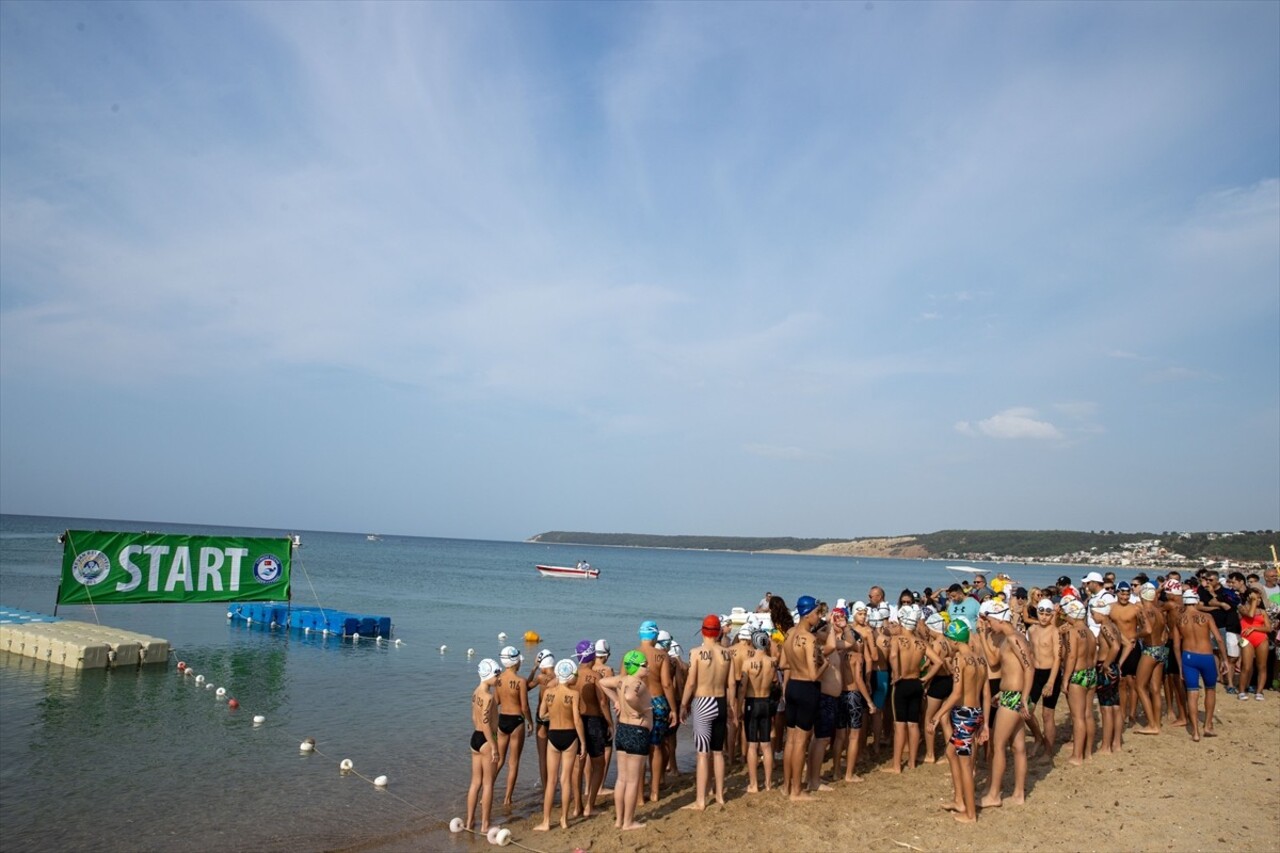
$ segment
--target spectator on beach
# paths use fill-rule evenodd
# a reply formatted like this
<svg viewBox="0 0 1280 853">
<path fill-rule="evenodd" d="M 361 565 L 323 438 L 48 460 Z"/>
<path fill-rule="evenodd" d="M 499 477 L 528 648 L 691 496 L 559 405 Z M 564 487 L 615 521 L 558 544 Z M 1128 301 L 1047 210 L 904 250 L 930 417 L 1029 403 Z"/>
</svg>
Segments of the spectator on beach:
<svg viewBox="0 0 1280 853">
<path fill-rule="evenodd" d="M 1204 572 L 1198 594 L 1202 609 L 1207 610 L 1224 641 L 1227 666 L 1224 675 L 1227 694 L 1236 694 L 1241 651 L 1240 646 L 1240 636 L 1241 625 L 1238 611 L 1240 596 L 1228 586 L 1221 584 L 1219 573 L 1211 569 Z"/>
<path fill-rule="evenodd" d="M 773 596 L 771 592 L 766 592 L 761 600 L 758 604 L 755 612 L 760 613 L 765 613 L 769 612 L 770 606 L 770 601 Z"/>
<path fill-rule="evenodd" d="M 868 592 L 868 607 L 871 612 L 879 609 L 887 614 L 887 621 L 893 622 L 897 622 L 898 617 L 897 612 L 897 608 L 889 604 L 885 600 L 885 594 L 883 588 L 879 586 L 871 586 Z"/>
<path fill-rule="evenodd" d="M 973 587 L 969 594 L 980 603 L 992 597 L 993 591 L 987 586 L 985 576 L 981 574 L 975 574 L 973 582 Z"/>
<path fill-rule="evenodd" d="M 947 592 L 949 601 L 947 612 L 951 621 L 962 620 L 967 624 L 971 631 L 976 629 L 979 606 L 978 600 L 966 595 L 962 586 L 958 583 L 952 583 Z"/>
<path fill-rule="evenodd" d="M 1239 609 L 1242 649 L 1242 667 L 1239 697 L 1243 699 L 1252 694 L 1259 700 L 1263 699 L 1269 643 L 1268 638 L 1275 627 L 1263 605 L 1262 590 L 1252 587 L 1246 592 L 1244 601 Z"/>
</svg>

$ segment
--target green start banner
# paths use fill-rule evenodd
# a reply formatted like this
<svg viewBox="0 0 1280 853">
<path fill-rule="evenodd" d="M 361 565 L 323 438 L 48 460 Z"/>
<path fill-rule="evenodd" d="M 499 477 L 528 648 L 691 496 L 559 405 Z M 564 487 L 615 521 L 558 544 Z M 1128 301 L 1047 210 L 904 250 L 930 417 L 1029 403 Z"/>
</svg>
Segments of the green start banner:
<svg viewBox="0 0 1280 853">
<path fill-rule="evenodd" d="M 291 541 L 287 538 L 256 538 L 69 530 L 65 533 L 62 575 L 57 604 L 119 604 L 289 600 L 290 594 Z"/>
</svg>

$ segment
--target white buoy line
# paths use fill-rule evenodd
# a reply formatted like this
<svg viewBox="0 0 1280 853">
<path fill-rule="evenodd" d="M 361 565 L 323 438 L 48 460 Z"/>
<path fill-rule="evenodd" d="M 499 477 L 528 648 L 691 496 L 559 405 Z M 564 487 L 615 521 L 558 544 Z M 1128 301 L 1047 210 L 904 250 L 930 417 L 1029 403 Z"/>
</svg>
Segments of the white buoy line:
<svg viewBox="0 0 1280 853">
<path fill-rule="evenodd" d="M 488 831 L 483 833 L 466 827 L 462 818 L 456 816 L 450 820 L 449 825 L 450 832 L 454 834 L 466 832 L 488 841 L 491 845 L 500 846 L 506 846 L 511 845 L 533 853 L 540 853 L 542 852 L 522 844 L 514 840 L 510 829 L 506 827 L 491 827 Z"/>
<path fill-rule="evenodd" d="M 519 843 L 514 838 L 510 829 L 506 827 L 491 827 L 486 834 L 465 828 L 463 818 L 455 817 L 450 820 L 448 825 L 450 832 L 455 834 L 466 831 L 496 846 L 513 846 L 534 853 L 543 852 Z M 377 790 L 394 798 L 410 808 L 431 818 L 431 812 L 387 789 L 389 778 L 384 774 L 371 778 L 357 771 L 352 759 L 344 758 L 337 763 L 341 776 L 352 775 L 367 782 Z M 214 690 L 218 701 L 226 699 L 229 709 L 234 711 L 240 707 L 238 701 L 229 695 L 226 687 L 216 687 L 184 661 L 179 660 L 176 674 L 192 678 L 195 683 L 205 685 L 206 689 Z M 298 743 L 301 755 L 313 754 L 332 759 L 317 747 L 316 738 L 307 736 Z M 266 717 L 256 713 L 252 718 L 253 728 L 265 725 Z M 401 645 L 401 641 L 397 639 L 394 645 Z M 446 651 L 447 647 L 442 645 L 441 652 Z M 469 649 L 468 655 L 475 653 Z"/>
</svg>

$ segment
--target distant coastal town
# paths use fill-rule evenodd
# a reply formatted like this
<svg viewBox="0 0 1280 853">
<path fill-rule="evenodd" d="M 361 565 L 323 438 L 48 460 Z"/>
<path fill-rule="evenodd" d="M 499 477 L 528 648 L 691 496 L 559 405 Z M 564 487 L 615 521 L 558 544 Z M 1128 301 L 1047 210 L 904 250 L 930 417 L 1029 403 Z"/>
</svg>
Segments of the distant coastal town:
<svg viewBox="0 0 1280 853">
<path fill-rule="evenodd" d="M 1123 544 L 1115 549 L 1099 551 L 1095 548 L 1045 557 L 987 553 L 950 553 L 943 556 L 947 559 L 964 559 L 974 561 L 1058 564 L 1086 566 L 1180 568 L 1218 565 L 1260 569 L 1271 560 L 1232 560 L 1228 557 L 1204 556 L 1193 557 L 1177 552 L 1177 541 L 1166 545 L 1159 539 L 1149 539 Z M 1240 535 L 1234 533 L 1206 534 L 1214 538 Z"/>
<path fill-rule="evenodd" d="M 1257 569 L 1276 562 L 1276 549 L 1280 547 L 1280 536 L 1273 530 L 1208 532 L 1125 533 L 1114 531 L 991 531 L 951 530 L 891 537 L 834 538 L 736 537 L 549 531 L 530 538 L 531 542 L 622 547 L 644 547 L 802 554 L 818 556 L 879 557 L 1084 566 L 1180 568 L 1224 565 L 1244 570 Z"/>
</svg>

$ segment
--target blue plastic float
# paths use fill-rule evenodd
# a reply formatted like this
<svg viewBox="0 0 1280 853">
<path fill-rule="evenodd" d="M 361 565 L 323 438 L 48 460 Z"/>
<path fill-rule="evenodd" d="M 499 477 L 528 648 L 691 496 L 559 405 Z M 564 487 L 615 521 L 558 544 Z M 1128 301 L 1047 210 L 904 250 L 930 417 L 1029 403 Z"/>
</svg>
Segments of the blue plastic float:
<svg viewBox="0 0 1280 853">
<path fill-rule="evenodd" d="M 358 634 L 361 638 L 390 637 L 392 629 L 390 617 L 363 615 L 321 607 L 292 605 L 286 602 L 247 602 L 230 604 L 228 608 L 228 617 L 265 626 L 274 626 L 321 632 L 326 631 L 337 636 L 348 637 Z"/>
</svg>

